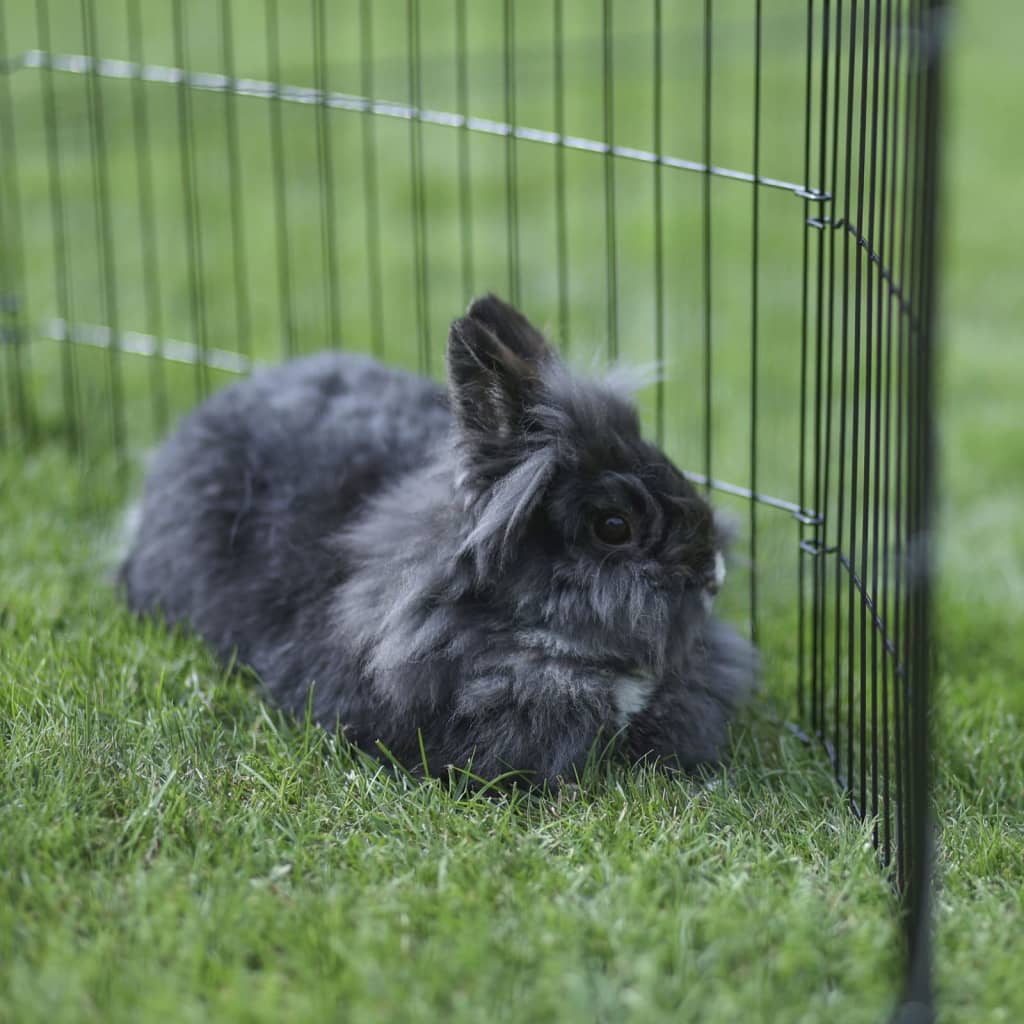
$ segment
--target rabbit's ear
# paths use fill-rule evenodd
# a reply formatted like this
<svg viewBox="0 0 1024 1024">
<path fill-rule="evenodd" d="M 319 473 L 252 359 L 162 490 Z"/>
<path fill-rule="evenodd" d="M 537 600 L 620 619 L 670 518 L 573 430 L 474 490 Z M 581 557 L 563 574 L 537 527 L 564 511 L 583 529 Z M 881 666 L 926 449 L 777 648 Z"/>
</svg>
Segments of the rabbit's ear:
<svg viewBox="0 0 1024 1024">
<path fill-rule="evenodd" d="M 554 356 L 554 351 L 541 331 L 531 324 L 524 315 L 514 307 L 492 294 L 488 294 L 472 302 L 467 312 L 468 317 L 484 325 L 500 341 L 522 359 L 534 363 L 543 363 Z"/>
<path fill-rule="evenodd" d="M 476 317 L 468 316 L 455 320 L 450 329 L 448 345 L 448 371 L 453 408 L 463 431 L 475 435 L 478 441 L 491 445 L 506 441 L 521 432 L 525 411 L 539 382 L 538 368 L 497 337 L 490 327 Z"/>
</svg>

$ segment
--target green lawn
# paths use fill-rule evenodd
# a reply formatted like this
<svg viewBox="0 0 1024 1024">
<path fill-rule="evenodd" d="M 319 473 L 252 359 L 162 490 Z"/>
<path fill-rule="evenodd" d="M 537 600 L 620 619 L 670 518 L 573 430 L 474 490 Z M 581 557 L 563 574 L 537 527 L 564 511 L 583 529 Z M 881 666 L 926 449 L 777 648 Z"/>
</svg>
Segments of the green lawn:
<svg viewBox="0 0 1024 1024">
<path fill-rule="evenodd" d="M 112 458 L 108 355 L 81 347 L 74 367 L 85 454 L 67 454 L 60 347 L 40 335 L 27 349 L 40 435 L 30 451 L 0 447 L 0 1022 L 237 1020 L 880 1021 L 893 1001 L 900 970 L 894 897 L 820 758 L 782 727 L 793 714 L 795 524 L 779 512 L 760 515 L 766 693 L 737 729 L 729 768 L 709 785 L 602 766 L 556 800 L 457 794 L 440 784 L 406 784 L 364 763 L 318 731 L 267 710 L 244 674 L 224 672 L 195 640 L 131 619 L 108 584 L 118 510 L 140 477 L 139 457 L 162 427 L 155 395 L 176 415 L 228 375 L 198 381 L 187 366 L 154 378 L 152 362 L 123 357 L 128 474 Z M 1017 180 L 1024 156 L 1011 77 L 1024 20 L 1012 0 L 961 6 L 951 87 L 943 363 L 936 816 L 940 825 L 936 955 L 941 1019 L 982 1022 L 1024 1019 L 1018 964 L 1024 961 L 1024 643 L 1019 628 L 1024 599 L 1024 444 L 1018 427 L 1024 368 L 1015 340 L 1024 317 L 1018 230 L 1024 206 Z M 145 85 L 157 212 L 155 237 L 140 236 L 130 85 L 105 81 L 117 315 L 121 326 L 194 341 L 174 90 Z M 23 214 L 26 321 L 33 326 L 62 313 L 89 324 L 111 320 L 100 282 L 84 79 L 55 75 L 72 306 L 64 310 L 55 284 L 42 71 L 10 75 Z M 455 133 L 424 127 L 432 367 L 437 372 L 446 323 L 466 302 L 465 288 L 508 290 L 504 141 L 472 138 L 474 276 L 463 281 Z M 762 199 L 762 417 L 773 428 L 759 451 L 764 489 L 790 499 L 797 493 L 795 383 L 801 202 L 781 191 Z M 749 187 L 715 181 L 715 474 L 742 484 L 748 472 Z M 665 175 L 666 329 L 673 355 L 665 425 L 668 446 L 686 464 L 701 469 L 700 177 Z M 238 105 L 252 353 L 270 359 L 288 338 L 279 291 L 267 103 L 255 99 Z M 222 96 L 196 93 L 194 104 L 208 342 L 216 348 L 239 349 Z M 385 356 L 411 366 L 418 361 L 406 122 L 377 121 Z M 327 345 L 314 113 L 297 107 L 284 117 L 295 350 Z M 585 362 L 605 338 L 603 163 L 591 154 L 569 154 L 570 351 Z M 362 120 L 356 114 L 332 114 L 342 286 L 339 342 L 349 348 L 376 347 L 366 248 Z M 621 351 L 634 360 L 653 357 L 651 169 L 617 166 Z M 767 6 L 764 173 L 801 181 L 803 68 L 790 59 L 802 4 Z M 559 325 L 552 151 L 518 145 L 523 303 L 538 320 Z M 716 111 L 716 163 L 749 169 L 751 32 L 742 3 L 716 3 Z M 667 151 L 700 158 L 700 23 L 666 11 Z M 617 140 L 650 147 L 650 14 L 628 15 L 616 4 Z M 569 131 L 599 138 L 601 47 L 582 2 L 565 3 Z M 519 121 L 551 128 L 550 4 L 517 4 Z M 469 4 L 471 112 L 502 119 L 500 34 Z M 450 5 L 442 18 L 423 17 L 424 102 L 443 110 L 457 104 Z M 404 3 L 375 4 L 378 95 L 405 97 Z M 355 4 L 334 6 L 329 47 L 333 88 L 360 91 Z M 282 24 L 282 78 L 311 85 L 308 11 Z M 194 68 L 223 67 L 214 7 L 188 3 Z M 266 78 L 262 19 L 236 7 L 238 74 Z M 147 61 L 174 64 L 169 5 L 145 4 Z M 80 6 L 54 0 L 52 49 L 82 52 Z M 130 56 L 120 5 L 97 0 L 100 51 Z M 34 13 L 6 3 L 6 52 L 39 46 Z M 160 317 L 146 295 L 143 254 L 148 245 L 160 261 Z M 12 361 L 0 361 L 0 426 L 13 426 Z M 729 613 L 747 615 L 743 567 L 730 580 Z"/>
</svg>

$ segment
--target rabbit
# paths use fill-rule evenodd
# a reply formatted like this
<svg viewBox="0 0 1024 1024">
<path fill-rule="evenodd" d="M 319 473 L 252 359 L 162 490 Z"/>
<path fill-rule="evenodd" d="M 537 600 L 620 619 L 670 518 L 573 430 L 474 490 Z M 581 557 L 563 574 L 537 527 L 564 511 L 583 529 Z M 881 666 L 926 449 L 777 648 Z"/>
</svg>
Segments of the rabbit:
<svg viewBox="0 0 1024 1024">
<path fill-rule="evenodd" d="M 487 294 L 451 324 L 447 349 L 448 388 L 357 354 L 324 353 L 267 368 L 215 395 L 185 418 L 156 455 L 145 485 L 136 533 L 119 575 L 130 608 L 191 627 L 225 660 L 235 657 L 255 669 L 274 703 L 342 733 L 357 746 L 423 773 L 459 766 L 486 780 L 512 773 L 531 787 L 572 782 L 598 741 L 614 740 L 634 761 L 650 759 L 687 771 L 720 761 L 733 713 L 755 683 L 758 656 L 752 646 L 710 612 L 724 579 L 723 536 L 707 501 L 660 450 L 642 438 L 636 407 L 612 383 L 574 375 L 539 330 L 512 306 Z"/>
</svg>

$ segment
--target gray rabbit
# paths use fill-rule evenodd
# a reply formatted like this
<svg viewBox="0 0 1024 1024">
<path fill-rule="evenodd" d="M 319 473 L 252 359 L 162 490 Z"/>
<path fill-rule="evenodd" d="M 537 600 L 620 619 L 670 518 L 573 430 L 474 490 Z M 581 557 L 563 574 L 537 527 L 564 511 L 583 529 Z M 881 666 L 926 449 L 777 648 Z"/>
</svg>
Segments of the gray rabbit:
<svg viewBox="0 0 1024 1024">
<path fill-rule="evenodd" d="M 719 759 L 735 707 L 754 683 L 756 656 L 748 643 L 710 615 L 711 600 L 725 578 L 720 535 L 708 504 L 660 450 L 642 439 L 635 409 L 611 384 L 576 377 L 519 311 L 488 295 L 452 324 L 448 342 L 449 389 L 358 355 L 322 354 L 263 371 L 219 393 L 187 417 L 157 454 L 145 487 L 138 528 L 120 575 L 131 608 L 190 625 L 225 659 L 234 655 L 255 669 L 278 705 L 301 713 L 309 699 L 317 721 L 371 752 L 381 744 L 411 770 L 465 766 L 488 778 L 510 771 L 534 785 L 571 779 L 597 741 L 614 738 L 634 760 L 650 757 L 687 770 Z"/>
</svg>

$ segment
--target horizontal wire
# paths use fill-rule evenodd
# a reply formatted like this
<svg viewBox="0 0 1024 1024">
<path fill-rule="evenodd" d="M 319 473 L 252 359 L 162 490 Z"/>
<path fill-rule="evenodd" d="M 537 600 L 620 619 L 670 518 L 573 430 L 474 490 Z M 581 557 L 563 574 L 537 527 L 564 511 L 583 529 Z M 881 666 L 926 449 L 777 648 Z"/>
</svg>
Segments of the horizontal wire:
<svg viewBox="0 0 1024 1024">
<path fill-rule="evenodd" d="M 823 555 L 836 555 L 839 563 L 849 576 L 855 589 L 859 594 L 865 608 L 870 613 L 874 626 L 881 638 L 885 649 L 896 663 L 895 672 L 897 676 L 903 676 L 905 672 L 904 664 L 899 660 L 899 654 L 894 642 L 889 635 L 885 622 L 878 610 L 876 601 L 852 565 L 848 556 L 834 546 L 826 546 L 810 539 L 804 539 L 799 544 L 800 551 L 817 558 Z"/>
<path fill-rule="evenodd" d="M 125 329 L 117 334 L 117 351 L 140 356 L 158 356 L 173 362 L 194 366 L 198 365 L 237 374 L 247 374 L 262 364 L 239 353 L 207 346 L 203 347 L 193 343 Z M 39 326 L 39 336 L 49 340 L 87 345 L 95 348 L 106 349 L 111 347 L 114 332 L 108 326 L 83 323 L 70 324 L 62 318 L 53 318 Z"/>
<path fill-rule="evenodd" d="M 173 66 L 145 64 L 110 58 L 93 59 L 86 55 L 30 50 L 9 62 L 6 70 L 45 69 L 81 74 L 93 72 L 101 77 L 133 79 L 165 84 L 184 84 L 197 90 L 219 92 L 310 105 L 321 104 L 329 108 L 422 122 L 572 149 L 726 178 L 790 192 L 811 201 L 828 201 L 832 196 L 800 184 L 723 167 L 626 146 L 612 145 L 601 141 L 451 112 L 433 110 L 390 101 L 331 91 L 323 95 L 318 89 L 247 78 L 233 79 L 223 74 L 187 71 Z"/>
<path fill-rule="evenodd" d="M 820 525 L 824 523 L 824 517 L 815 511 L 801 507 L 798 503 L 756 492 L 748 488 L 715 479 L 710 479 L 703 473 L 684 471 L 684 475 L 693 482 L 732 495 L 744 498 L 756 503 L 788 512 L 801 523 L 807 525 Z"/>
<path fill-rule="evenodd" d="M 900 310 L 907 318 L 912 331 L 917 333 L 919 329 L 918 321 L 910 301 L 906 296 L 900 284 L 895 280 L 892 270 L 886 266 L 881 256 L 874 248 L 870 240 L 863 235 L 857 225 L 845 218 L 839 218 L 833 222 L 827 218 L 807 218 L 806 222 L 809 226 L 819 229 L 830 227 L 836 230 L 844 230 L 855 239 L 859 247 L 865 251 L 869 258 L 879 269 L 879 275 L 887 284 L 890 295 L 895 299 Z"/>
<path fill-rule="evenodd" d="M 842 760 L 834 744 L 827 734 L 815 728 L 813 737 L 806 732 L 799 724 L 788 720 L 785 724 L 788 731 L 798 740 L 808 746 L 817 741 L 824 751 L 832 767 L 833 775 L 840 790 L 849 802 L 852 812 L 856 818 L 863 820 L 864 816 L 852 788 L 849 784 L 841 762 Z"/>
<path fill-rule="evenodd" d="M 902 677 L 905 673 L 904 665 L 899 661 L 899 656 L 895 644 L 888 635 L 885 623 L 879 615 L 875 600 L 845 554 L 838 552 L 837 557 L 839 563 L 847 572 L 854 586 L 861 598 L 863 607 L 870 613 L 874 626 L 881 636 L 884 647 L 896 663 L 895 674 Z"/>
</svg>

